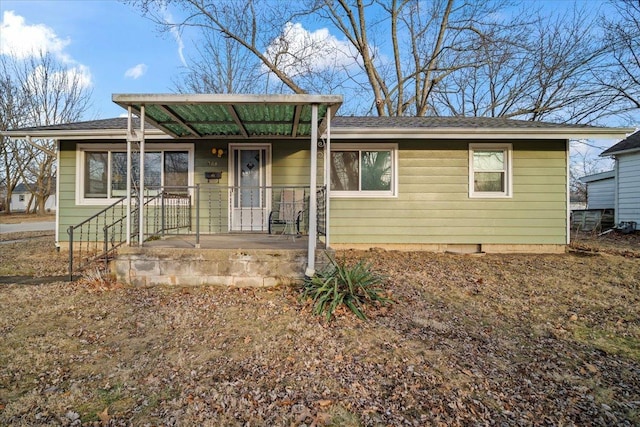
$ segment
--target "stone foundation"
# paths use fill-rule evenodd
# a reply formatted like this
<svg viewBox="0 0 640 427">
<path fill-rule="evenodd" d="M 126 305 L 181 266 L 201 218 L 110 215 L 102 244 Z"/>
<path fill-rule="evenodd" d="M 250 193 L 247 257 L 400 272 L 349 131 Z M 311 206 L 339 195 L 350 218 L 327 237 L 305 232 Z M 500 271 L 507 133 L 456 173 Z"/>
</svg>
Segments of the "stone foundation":
<svg viewBox="0 0 640 427">
<path fill-rule="evenodd" d="M 247 287 L 263 287 L 299 281 L 303 278 L 307 262 L 307 250 L 227 249 L 193 249 L 145 248 L 127 247 L 120 249 L 117 257 L 111 262 L 110 266 L 118 281 L 134 285 L 146 285 L 165 284 L 182 286 L 195 285 L 217 285 Z M 317 253 L 316 269 L 327 263 L 325 251 L 319 249 Z"/>
</svg>

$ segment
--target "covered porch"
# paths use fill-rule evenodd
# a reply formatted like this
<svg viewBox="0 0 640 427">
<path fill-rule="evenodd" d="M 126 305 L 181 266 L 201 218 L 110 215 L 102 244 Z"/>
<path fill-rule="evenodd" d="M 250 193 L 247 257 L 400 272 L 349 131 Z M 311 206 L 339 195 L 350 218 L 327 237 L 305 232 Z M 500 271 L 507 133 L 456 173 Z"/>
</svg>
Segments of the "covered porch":
<svg viewBox="0 0 640 427">
<path fill-rule="evenodd" d="M 310 95 L 182 95 L 115 94 L 112 100 L 128 111 L 126 159 L 126 197 L 122 200 L 123 218 L 121 225 L 127 242 L 118 249 L 110 269 L 127 282 L 147 284 L 162 281 L 185 284 L 208 283 L 267 285 L 283 278 L 295 279 L 314 274 L 319 250 L 329 247 L 327 185 L 330 172 L 318 168 L 319 156 L 327 166 L 331 119 L 343 101 L 340 96 Z M 188 186 L 154 188 L 147 184 L 145 174 L 146 140 L 146 131 L 150 124 L 173 138 L 176 144 L 194 144 L 195 164 L 204 162 L 198 155 L 204 146 L 215 157 L 226 157 L 227 163 L 223 168 L 218 161 L 206 161 L 210 171 L 203 174 L 191 166 Z M 301 182 L 299 177 L 287 178 L 287 170 L 279 170 L 279 182 L 272 177 L 272 146 L 300 145 L 305 140 L 308 148 L 308 178 Z M 114 240 L 105 234 L 105 242 Z"/>
</svg>

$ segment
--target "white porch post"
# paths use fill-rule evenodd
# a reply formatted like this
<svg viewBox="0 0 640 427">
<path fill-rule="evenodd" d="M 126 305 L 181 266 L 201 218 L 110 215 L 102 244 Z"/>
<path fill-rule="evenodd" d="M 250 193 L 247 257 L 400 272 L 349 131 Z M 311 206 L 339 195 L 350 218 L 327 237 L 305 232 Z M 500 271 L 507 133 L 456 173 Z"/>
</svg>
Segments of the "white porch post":
<svg viewBox="0 0 640 427">
<path fill-rule="evenodd" d="M 144 241 L 144 172 L 145 136 L 144 137 L 145 127 L 145 105 L 143 104 L 140 109 L 140 125 L 139 146 L 140 144 L 139 161 L 139 201 L 138 209 L 139 217 L 139 233 L 138 246 L 142 246 Z"/>
<path fill-rule="evenodd" d="M 317 237 L 317 157 L 318 127 L 317 123 L 318 113 L 318 104 L 312 104 L 311 132 L 310 167 L 309 225 L 308 248 L 308 262 L 305 274 L 308 277 L 312 277 L 315 273 L 315 249 Z"/>
<path fill-rule="evenodd" d="M 131 243 L 131 229 L 132 221 L 131 223 L 132 207 L 131 187 L 132 153 L 132 148 L 131 146 L 133 137 L 132 116 L 132 107 L 128 105 L 127 137 L 127 186 L 126 184 L 127 199 L 126 232 L 126 242 L 129 247 Z"/>
<path fill-rule="evenodd" d="M 331 142 L 331 106 L 328 106 L 326 116 L 326 133 L 325 156 L 324 163 L 325 175 L 324 179 L 325 189 L 325 245 L 328 249 L 330 245 L 330 232 L 329 228 L 330 220 L 330 197 L 331 177 L 330 168 L 331 156 L 330 152 Z"/>
</svg>

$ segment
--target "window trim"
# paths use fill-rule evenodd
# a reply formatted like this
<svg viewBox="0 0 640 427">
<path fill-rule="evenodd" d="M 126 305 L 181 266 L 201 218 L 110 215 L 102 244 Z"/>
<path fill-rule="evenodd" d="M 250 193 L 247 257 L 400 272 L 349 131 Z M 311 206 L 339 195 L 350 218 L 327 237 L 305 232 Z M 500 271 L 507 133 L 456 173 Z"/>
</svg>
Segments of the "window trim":
<svg viewBox="0 0 640 427">
<path fill-rule="evenodd" d="M 512 184 L 513 178 L 513 166 L 512 157 L 513 148 L 512 143 L 470 143 L 468 150 L 469 192 L 469 198 L 513 198 Z M 475 171 L 473 166 L 474 152 L 479 151 L 486 151 L 488 150 L 501 150 L 504 152 L 505 166 L 504 170 L 505 174 L 505 190 L 501 192 L 491 192 L 475 191 L 475 179 Z"/>
<path fill-rule="evenodd" d="M 333 198 L 398 198 L 398 143 L 383 143 L 379 144 L 365 143 L 332 143 L 330 147 L 331 151 L 391 151 L 391 165 L 392 169 L 391 174 L 391 189 L 387 191 L 368 191 L 364 190 L 346 191 L 332 190 L 328 187 L 329 196 Z M 332 161 L 331 152 L 328 161 Z M 360 162 L 361 157 L 359 154 L 358 158 Z"/>
<path fill-rule="evenodd" d="M 109 163 L 111 163 L 111 152 L 126 152 L 126 144 L 121 143 L 111 144 L 84 144 L 80 143 L 76 145 L 75 201 L 76 205 L 93 206 L 101 206 L 109 205 L 121 198 L 119 197 L 93 198 L 84 197 L 84 180 L 86 152 L 96 152 L 105 151 L 109 153 Z M 149 152 L 153 152 L 178 151 L 186 151 L 188 154 L 188 186 L 194 186 L 194 143 L 188 143 L 164 144 L 148 143 L 145 146 L 145 153 Z M 108 177 L 109 181 L 111 178 L 111 165 L 109 164 Z M 162 167 L 162 175 L 164 178 L 164 171 Z"/>
</svg>

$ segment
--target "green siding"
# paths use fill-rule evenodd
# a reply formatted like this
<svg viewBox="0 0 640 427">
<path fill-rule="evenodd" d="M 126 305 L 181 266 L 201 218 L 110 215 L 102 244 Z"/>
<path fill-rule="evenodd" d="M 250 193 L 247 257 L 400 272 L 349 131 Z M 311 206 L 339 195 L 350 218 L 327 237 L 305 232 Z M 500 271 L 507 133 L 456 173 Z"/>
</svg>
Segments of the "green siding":
<svg viewBox="0 0 640 427">
<path fill-rule="evenodd" d="M 481 141 L 399 141 L 398 197 L 385 199 L 334 198 L 331 202 L 331 243 L 391 244 L 566 244 L 566 219 L 567 215 L 566 184 L 567 178 L 565 141 L 513 141 L 513 197 L 505 199 L 486 199 L 468 198 L 468 143 Z"/>
<path fill-rule="evenodd" d="M 332 198 L 331 203 L 331 243 L 386 244 L 480 244 L 484 243 L 507 244 L 564 244 L 566 240 L 567 197 L 565 184 L 567 179 L 565 141 L 513 141 L 513 197 L 505 199 L 471 199 L 468 195 L 468 143 L 481 141 L 414 141 L 385 141 L 398 143 L 398 196 L 394 198 Z M 196 141 L 194 183 L 202 185 L 203 191 L 200 213 L 203 232 L 210 225 L 226 228 L 227 208 L 226 187 L 229 183 L 228 162 L 228 143 L 219 141 Z M 62 142 L 60 156 L 60 241 L 67 241 L 66 229 L 101 210 L 104 206 L 75 206 L 76 166 L 75 142 Z M 309 141 L 263 141 L 272 145 L 272 186 L 309 185 Z M 203 174 L 208 171 L 223 171 L 219 184 L 207 183 Z M 323 158 L 318 156 L 318 185 L 322 185 Z M 212 147 L 225 149 L 222 159 L 211 154 Z M 221 213 L 223 220 L 209 218 L 211 209 Z"/>
</svg>

